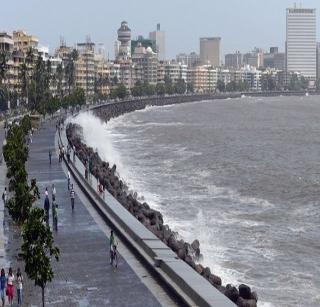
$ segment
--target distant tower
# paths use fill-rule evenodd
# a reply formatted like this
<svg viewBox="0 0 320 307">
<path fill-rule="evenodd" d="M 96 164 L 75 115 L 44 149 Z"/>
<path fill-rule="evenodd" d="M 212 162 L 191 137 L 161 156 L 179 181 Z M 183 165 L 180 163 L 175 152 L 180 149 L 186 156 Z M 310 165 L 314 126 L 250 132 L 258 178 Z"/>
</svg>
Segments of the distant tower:
<svg viewBox="0 0 320 307">
<path fill-rule="evenodd" d="M 118 40 L 120 43 L 118 55 L 118 57 L 120 57 L 124 59 L 130 58 L 131 56 L 131 30 L 128 26 L 128 24 L 126 21 L 122 21 L 124 22 L 121 22 L 121 26 L 118 30 L 117 32 L 118 34 Z"/>
<path fill-rule="evenodd" d="M 156 46 L 156 50 L 158 55 L 158 59 L 161 61 L 167 60 L 166 59 L 165 36 L 165 32 L 160 30 L 160 23 L 158 23 L 156 29 L 158 30 L 149 33 L 149 36 L 150 40 L 154 41 Z"/>
</svg>

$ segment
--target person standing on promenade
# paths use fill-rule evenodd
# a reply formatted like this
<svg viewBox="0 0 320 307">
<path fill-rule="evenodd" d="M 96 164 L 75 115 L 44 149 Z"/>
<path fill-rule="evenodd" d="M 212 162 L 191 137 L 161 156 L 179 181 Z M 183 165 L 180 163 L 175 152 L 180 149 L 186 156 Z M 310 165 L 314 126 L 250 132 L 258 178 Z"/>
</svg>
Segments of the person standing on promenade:
<svg viewBox="0 0 320 307">
<path fill-rule="evenodd" d="M 20 268 L 18 268 L 17 273 L 16 279 L 17 283 L 17 291 L 18 305 L 21 306 L 22 306 L 22 300 L 23 284 L 23 278 L 21 273 Z"/>
<path fill-rule="evenodd" d="M 12 270 L 12 269 L 10 266 L 7 280 L 7 294 L 9 302 L 9 305 L 11 305 L 13 304 L 14 288 L 13 281 L 14 283 L 14 276 Z"/>
<path fill-rule="evenodd" d="M 56 188 L 54 184 L 52 184 L 52 201 L 53 203 L 56 199 Z"/>
<path fill-rule="evenodd" d="M 68 192 L 70 190 L 71 178 L 70 172 L 69 169 L 67 173 L 68 187 Z"/>
<path fill-rule="evenodd" d="M 47 197 L 46 195 L 44 203 L 45 217 L 46 223 L 48 227 L 49 225 L 49 217 L 50 203 L 48 195 Z"/>
<path fill-rule="evenodd" d="M 1 269 L 0 282 L 1 299 L 2 301 L 2 307 L 5 305 L 5 296 L 6 284 L 6 280 L 5 271 L 3 268 Z"/>
<path fill-rule="evenodd" d="M 2 195 L 2 199 L 5 206 L 6 205 L 7 199 L 7 189 L 6 186 Z"/>
<path fill-rule="evenodd" d="M 54 202 L 52 204 L 52 208 L 53 224 L 53 229 L 56 231 L 58 231 L 58 204 Z"/>
<path fill-rule="evenodd" d="M 49 152 L 49 160 L 51 166 L 52 160 L 52 153 L 50 149 Z"/>
<path fill-rule="evenodd" d="M 110 255 L 110 265 L 113 265 L 115 262 L 115 268 L 117 268 L 118 263 L 117 246 L 118 244 L 115 236 L 113 230 L 111 230 L 110 235 L 109 241 Z"/>
<path fill-rule="evenodd" d="M 74 188 L 72 183 L 71 187 L 70 196 L 71 201 L 72 211 L 74 210 L 75 194 Z"/>
<path fill-rule="evenodd" d="M 74 145 L 73 147 L 73 162 L 75 162 L 76 158 L 76 150 Z"/>
</svg>

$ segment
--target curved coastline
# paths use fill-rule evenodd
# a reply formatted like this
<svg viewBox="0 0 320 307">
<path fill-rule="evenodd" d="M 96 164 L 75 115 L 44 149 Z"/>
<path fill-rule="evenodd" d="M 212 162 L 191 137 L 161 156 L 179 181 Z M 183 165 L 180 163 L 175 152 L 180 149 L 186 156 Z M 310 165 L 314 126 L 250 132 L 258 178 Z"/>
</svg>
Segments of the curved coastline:
<svg viewBox="0 0 320 307">
<path fill-rule="evenodd" d="M 90 166 L 91 173 L 100 180 L 111 194 L 133 215 L 166 244 L 183 260 L 205 278 L 214 286 L 239 306 L 256 306 L 257 302 L 257 295 L 251 292 L 250 288 L 244 285 L 240 285 L 239 290 L 230 285 L 222 286 L 221 278 L 211 273 L 209 268 L 205 268 L 195 263 L 201 258 L 199 241 L 195 240 L 191 244 L 178 239 L 177 234 L 172 231 L 169 227 L 163 223 L 163 219 L 160 212 L 152 209 L 145 203 L 141 203 L 134 198 L 131 194 L 128 194 L 124 183 L 116 176 L 116 166 L 109 167 L 108 162 L 101 161 L 100 157 L 90 148 L 81 142 L 78 127 L 70 126 L 68 130 L 68 139 L 76 148 L 80 159 L 84 162 L 89 155 L 92 162 Z M 147 106 L 159 106 L 212 99 L 239 98 L 239 95 L 221 95 L 217 96 L 200 95 L 196 96 L 185 96 L 169 97 L 124 101 L 96 107 L 94 107 L 94 113 L 107 122 L 112 118 L 134 111 L 143 109 Z M 302 92 L 297 95 L 302 95 Z"/>
</svg>

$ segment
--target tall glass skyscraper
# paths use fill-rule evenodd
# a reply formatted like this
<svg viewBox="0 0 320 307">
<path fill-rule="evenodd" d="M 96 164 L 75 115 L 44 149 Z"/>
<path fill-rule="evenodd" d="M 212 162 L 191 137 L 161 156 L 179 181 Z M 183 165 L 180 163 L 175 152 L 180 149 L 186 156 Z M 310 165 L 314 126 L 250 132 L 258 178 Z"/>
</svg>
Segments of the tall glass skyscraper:
<svg viewBox="0 0 320 307">
<path fill-rule="evenodd" d="M 316 80 L 316 9 L 296 8 L 287 8 L 286 31 L 286 67 L 287 73 L 294 72 L 300 73 L 305 77 L 311 80 Z"/>
</svg>

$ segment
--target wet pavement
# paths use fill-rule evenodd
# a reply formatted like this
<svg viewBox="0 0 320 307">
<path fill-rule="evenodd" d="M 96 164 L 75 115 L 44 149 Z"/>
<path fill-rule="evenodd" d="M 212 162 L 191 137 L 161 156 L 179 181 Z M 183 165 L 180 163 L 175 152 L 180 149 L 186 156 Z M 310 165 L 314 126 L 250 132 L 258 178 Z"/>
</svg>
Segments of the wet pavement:
<svg viewBox="0 0 320 307">
<path fill-rule="evenodd" d="M 35 133 L 30 149 L 30 153 L 27 167 L 30 178 L 36 178 L 41 195 L 41 199 L 37 205 L 43 207 L 45 187 L 47 186 L 51 201 L 51 187 L 54 183 L 57 191 L 58 215 L 58 231 L 54 233 L 55 242 L 60 249 L 60 262 L 53 261 L 53 268 L 55 275 L 53 282 L 48 284 L 45 293 L 47 307 L 48 306 L 160 306 L 159 302 L 125 260 L 120 255 L 118 268 L 114 270 L 109 263 L 109 242 L 105 234 L 97 224 L 87 209 L 88 205 L 83 197 L 79 198 L 76 190 L 75 209 L 72 213 L 66 175 L 55 153 L 54 143 L 55 129 L 55 122 L 47 123 Z M 23 263 L 16 260 L 19 244 L 19 231 L 8 221 L 10 230 L 9 241 L 7 248 L 15 272 L 15 266 L 20 266 L 23 272 Z M 31 281 L 26 280 L 25 287 L 25 303 L 29 306 L 41 306 L 41 290 L 33 285 Z M 48 153 L 50 148 L 54 153 L 50 167 Z M 52 217 L 50 208 L 50 225 L 52 225 Z"/>
</svg>

